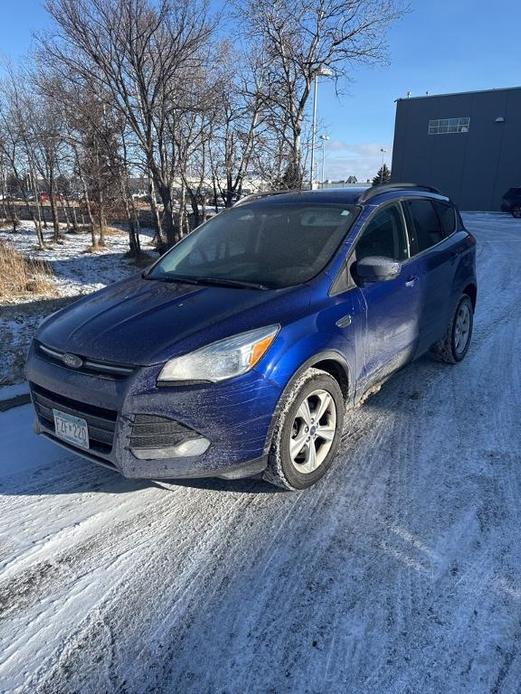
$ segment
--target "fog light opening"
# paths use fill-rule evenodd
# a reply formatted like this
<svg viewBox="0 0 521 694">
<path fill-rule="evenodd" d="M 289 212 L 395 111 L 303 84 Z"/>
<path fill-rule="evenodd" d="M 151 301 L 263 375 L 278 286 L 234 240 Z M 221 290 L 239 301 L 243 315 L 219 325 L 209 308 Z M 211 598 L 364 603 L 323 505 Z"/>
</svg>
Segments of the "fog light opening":
<svg viewBox="0 0 521 694">
<path fill-rule="evenodd" d="M 130 450 L 135 457 L 141 460 L 156 460 L 180 457 L 192 457 L 201 455 L 207 450 L 210 445 L 210 441 L 202 436 L 197 438 L 189 439 L 173 446 L 153 448 L 131 448 Z"/>
</svg>

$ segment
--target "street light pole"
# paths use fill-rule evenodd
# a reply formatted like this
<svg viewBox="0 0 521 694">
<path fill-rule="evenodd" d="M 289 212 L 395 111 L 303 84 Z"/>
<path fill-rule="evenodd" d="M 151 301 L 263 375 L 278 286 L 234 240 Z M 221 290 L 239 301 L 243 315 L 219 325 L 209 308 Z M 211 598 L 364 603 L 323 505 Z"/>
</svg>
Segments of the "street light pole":
<svg viewBox="0 0 521 694">
<path fill-rule="evenodd" d="M 322 185 L 324 185 L 325 181 L 325 149 L 326 143 L 329 139 L 329 136 L 327 134 L 323 134 L 319 137 L 322 141 L 322 171 L 321 175 Z"/>
<path fill-rule="evenodd" d="M 317 72 L 314 82 L 313 110 L 312 121 L 311 145 L 310 164 L 310 189 L 313 190 L 314 172 L 314 161 L 315 149 L 316 129 L 317 106 L 318 96 L 318 78 L 319 76 Z"/>
<path fill-rule="evenodd" d="M 314 170 L 315 151 L 316 131 L 316 127 L 318 103 L 318 80 L 319 76 L 333 76 L 333 71 L 325 66 L 320 66 L 317 70 L 314 80 L 313 112 L 312 117 L 311 140 L 310 171 L 310 189 L 313 190 Z"/>
</svg>

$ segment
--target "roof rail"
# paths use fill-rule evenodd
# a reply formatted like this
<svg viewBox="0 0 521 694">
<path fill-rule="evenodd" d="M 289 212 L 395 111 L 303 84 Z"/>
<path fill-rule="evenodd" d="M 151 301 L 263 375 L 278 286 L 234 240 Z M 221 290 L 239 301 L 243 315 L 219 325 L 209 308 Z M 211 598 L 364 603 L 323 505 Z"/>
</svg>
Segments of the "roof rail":
<svg viewBox="0 0 521 694">
<path fill-rule="evenodd" d="M 279 189 L 281 190 L 268 191 L 253 193 L 242 198 L 236 202 L 233 206 L 235 207 L 247 202 L 250 202 L 257 199 L 261 199 L 265 197 L 298 192 L 305 192 L 300 189 Z"/>
<path fill-rule="evenodd" d="M 366 202 L 374 196 L 396 189 L 412 189 L 420 191 L 424 191 L 434 193 L 440 195 L 445 195 L 436 188 L 431 186 L 421 185 L 413 183 L 389 183 L 387 184 L 383 184 L 370 187 L 361 195 L 358 201 L 361 203 Z"/>
</svg>

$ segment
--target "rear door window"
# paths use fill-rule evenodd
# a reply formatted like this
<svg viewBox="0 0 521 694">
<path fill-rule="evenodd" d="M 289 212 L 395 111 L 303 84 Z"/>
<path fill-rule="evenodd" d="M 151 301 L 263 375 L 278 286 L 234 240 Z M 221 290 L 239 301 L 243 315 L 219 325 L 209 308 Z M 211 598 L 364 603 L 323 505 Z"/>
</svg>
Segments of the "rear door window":
<svg viewBox="0 0 521 694">
<path fill-rule="evenodd" d="M 411 223 L 410 234 L 411 232 L 411 244 L 415 253 L 419 253 L 433 246 L 443 240 L 444 234 L 440 219 L 431 200 L 419 199 L 417 200 L 408 200 L 405 204 L 408 210 Z"/>
<path fill-rule="evenodd" d="M 450 236 L 455 230 L 456 215 L 453 205 L 439 201 L 433 201 L 433 204 L 438 214 L 440 221 L 444 237 Z"/>
</svg>

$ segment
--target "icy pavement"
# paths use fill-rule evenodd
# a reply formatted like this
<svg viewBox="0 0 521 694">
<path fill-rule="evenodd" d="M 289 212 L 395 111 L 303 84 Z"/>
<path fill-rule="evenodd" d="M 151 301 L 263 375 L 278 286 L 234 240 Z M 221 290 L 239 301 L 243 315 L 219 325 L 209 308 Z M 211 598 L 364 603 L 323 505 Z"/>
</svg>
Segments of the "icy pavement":
<svg viewBox="0 0 521 694">
<path fill-rule="evenodd" d="M 282 493 L 257 482 L 161 484 L 131 482 L 63 451 L 31 434 L 32 414 L 28 406 L 0 414 L 0 691 L 37 692 L 231 692 L 468 693 L 519 694 L 521 679 L 521 506 L 521 284 L 520 280 L 521 224 L 505 216 L 471 214 L 465 220 L 479 240 L 479 291 L 474 340 L 466 360 L 454 368 L 423 359 L 399 373 L 360 409 L 349 415 L 343 449 L 329 475 L 316 487 L 303 493 Z"/>
</svg>

